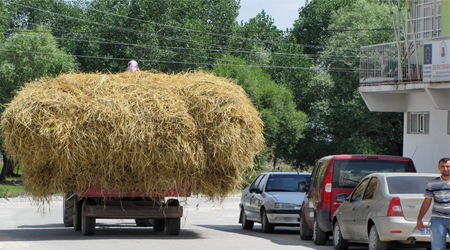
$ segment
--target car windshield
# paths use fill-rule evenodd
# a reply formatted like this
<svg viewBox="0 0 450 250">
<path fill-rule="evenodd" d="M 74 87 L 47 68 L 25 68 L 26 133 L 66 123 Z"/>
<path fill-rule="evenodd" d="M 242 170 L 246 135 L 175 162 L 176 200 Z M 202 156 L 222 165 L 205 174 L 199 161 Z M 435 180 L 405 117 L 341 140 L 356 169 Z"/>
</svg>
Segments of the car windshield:
<svg viewBox="0 0 450 250">
<path fill-rule="evenodd" d="M 296 174 L 293 174 L 289 175 L 270 175 L 266 187 L 266 191 L 268 192 L 272 191 L 291 192 L 298 192 L 298 186 L 299 182 L 303 181 L 307 182 L 308 175 Z"/>
<path fill-rule="evenodd" d="M 391 176 L 386 178 L 388 186 L 389 192 L 391 194 L 423 194 L 426 188 L 429 181 L 437 177 L 423 176 Z"/>
<path fill-rule="evenodd" d="M 355 188 L 360 181 L 366 176 L 372 173 L 389 172 L 411 172 L 412 170 L 410 162 L 402 161 L 373 160 L 336 160 L 334 165 L 333 182 L 333 188 Z"/>
</svg>

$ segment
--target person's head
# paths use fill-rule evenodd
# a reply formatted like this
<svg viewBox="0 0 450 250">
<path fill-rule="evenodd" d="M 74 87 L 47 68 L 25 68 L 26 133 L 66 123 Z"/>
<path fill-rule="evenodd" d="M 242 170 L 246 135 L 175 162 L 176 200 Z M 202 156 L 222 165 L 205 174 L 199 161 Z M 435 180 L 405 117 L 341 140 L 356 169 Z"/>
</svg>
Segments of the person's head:
<svg viewBox="0 0 450 250">
<path fill-rule="evenodd" d="M 440 159 L 438 163 L 439 165 L 438 164 L 439 172 L 440 170 L 442 176 L 450 177 L 450 158 L 446 157 L 441 159 Z"/>
</svg>

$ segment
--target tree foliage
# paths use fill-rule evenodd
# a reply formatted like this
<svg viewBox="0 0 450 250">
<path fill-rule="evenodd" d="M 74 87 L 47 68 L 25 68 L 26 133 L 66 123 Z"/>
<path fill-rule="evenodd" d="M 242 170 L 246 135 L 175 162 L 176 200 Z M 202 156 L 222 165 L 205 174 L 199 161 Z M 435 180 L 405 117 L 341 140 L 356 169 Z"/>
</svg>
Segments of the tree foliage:
<svg viewBox="0 0 450 250">
<path fill-rule="evenodd" d="M 237 66 L 225 65 L 219 60 L 213 70 L 215 74 L 233 79 L 246 90 L 252 100 L 260 111 L 265 125 L 265 132 L 266 144 L 272 151 L 274 155 L 274 166 L 277 159 L 283 159 L 289 162 L 293 160 L 294 148 L 298 141 L 301 137 L 308 117 L 303 112 L 296 109 L 296 105 L 291 91 L 276 84 L 271 78 L 269 74 L 263 72 L 263 70 L 255 65 L 247 66 Z M 224 61 L 234 61 L 236 65 L 245 65 L 245 60 L 229 56 L 225 56 Z"/>
<path fill-rule="evenodd" d="M 25 82 L 44 76 L 55 76 L 63 72 L 75 70 L 76 66 L 74 59 L 59 48 L 49 31 L 43 28 L 37 28 L 27 32 L 17 33 L 7 38 L 0 46 L 2 53 L 0 53 L 0 93 L 1 103 L 8 102 L 12 97 L 15 90 Z"/>
</svg>

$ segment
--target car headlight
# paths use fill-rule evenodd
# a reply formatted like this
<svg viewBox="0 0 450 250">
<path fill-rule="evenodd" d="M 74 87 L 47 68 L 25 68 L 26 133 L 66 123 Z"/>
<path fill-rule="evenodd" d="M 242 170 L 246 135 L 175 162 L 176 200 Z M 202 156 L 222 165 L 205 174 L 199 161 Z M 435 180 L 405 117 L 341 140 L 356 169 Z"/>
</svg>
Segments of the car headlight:
<svg viewBox="0 0 450 250">
<path fill-rule="evenodd" d="M 301 206 L 296 204 L 288 203 L 275 203 L 274 206 L 275 209 L 300 209 Z"/>
</svg>

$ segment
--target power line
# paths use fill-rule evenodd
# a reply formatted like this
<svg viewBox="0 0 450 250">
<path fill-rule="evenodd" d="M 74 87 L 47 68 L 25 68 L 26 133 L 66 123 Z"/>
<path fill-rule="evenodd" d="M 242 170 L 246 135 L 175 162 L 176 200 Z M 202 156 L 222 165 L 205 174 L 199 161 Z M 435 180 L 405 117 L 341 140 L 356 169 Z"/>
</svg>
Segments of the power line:
<svg viewBox="0 0 450 250">
<path fill-rule="evenodd" d="M 245 67 L 251 67 L 249 68 L 255 67 L 270 68 L 287 69 L 310 70 L 316 69 L 316 67 L 303 67 L 281 66 L 268 65 L 262 64 L 263 65 L 239 64 L 219 64 L 188 62 L 161 61 L 159 60 L 148 60 L 142 59 L 144 60 L 138 60 L 142 62 L 153 63 L 181 64 L 197 65 L 212 66 L 222 66 Z M 129 61 L 134 59 L 132 58 L 124 58 L 102 57 L 97 56 L 77 55 L 72 55 L 53 53 L 48 52 L 28 51 L 19 50 L 1 49 L 0 47 L 0 51 L 21 53 L 25 53 L 45 55 L 51 55 L 71 57 L 89 58 L 94 59 L 112 60 Z M 337 68 L 320 68 L 325 71 L 344 72 L 352 72 L 359 71 L 359 69 Z"/>
</svg>

